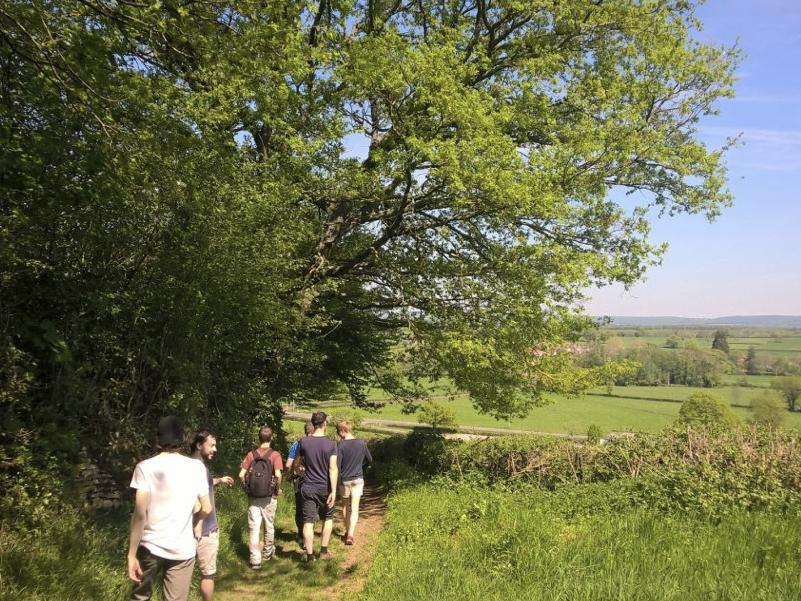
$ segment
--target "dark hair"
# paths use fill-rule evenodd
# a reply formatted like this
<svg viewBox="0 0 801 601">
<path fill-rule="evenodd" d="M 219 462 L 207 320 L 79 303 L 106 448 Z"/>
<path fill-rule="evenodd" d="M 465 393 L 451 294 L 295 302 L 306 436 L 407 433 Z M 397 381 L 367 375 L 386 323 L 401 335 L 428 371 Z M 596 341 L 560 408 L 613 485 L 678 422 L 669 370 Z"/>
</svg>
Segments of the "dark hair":
<svg viewBox="0 0 801 601">
<path fill-rule="evenodd" d="M 311 435 L 314 431 L 315 429 L 314 425 L 311 421 L 307 421 L 304 425 L 304 432 L 306 436 L 307 436 Z"/>
<path fill-rule="evenodd" d="M 181 421 L 177 416 L 165 416 L 160 419 L 157 430 L 157 446 L 160 451 L 178 451 L 185 446 L 183 427 Z"/>
<path fill-rule="evenodd" d="M 323 411 L 319 411 L 312 414 L 311 418 L 311 422 L 316 429 L 322 426 L 325 421 L 326 421 L 327 417 L 326 413 L 322 412 Z"/>
<path fill-rule="evenodd" d="M 261 443 L 271 442 L 273 435 L 273 431 L 270 427 L 265 425 L 260 428 L 259 433 L 259 439 Z"/>
<path fill-rule="evenodd" d="M 197 451 L 200 445 L 205 443 L 209 437 L 216 438 L 216 437 L 212 432 L 208 430 L 203 429 L 196 432 L 190 445 L 190 452 L 193 453 Z"/>
</svg>

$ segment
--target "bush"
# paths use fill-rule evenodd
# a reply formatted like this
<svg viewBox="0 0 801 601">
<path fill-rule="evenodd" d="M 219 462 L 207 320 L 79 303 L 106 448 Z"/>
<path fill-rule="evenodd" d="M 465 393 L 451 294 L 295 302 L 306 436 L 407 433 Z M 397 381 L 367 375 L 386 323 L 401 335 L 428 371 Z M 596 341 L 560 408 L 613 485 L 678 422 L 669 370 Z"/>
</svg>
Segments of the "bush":
<svg viewBox="0 0 801 601">
<path fill-rule="evenodd" d="M 456 429 L 457 423 L 454 410 L 449 406 L 433 401 L 426 401 L 418 411 L 418 422 L 424 424 L 429 424 L 436 430 L 451 430 Z"/>
<path fill-rule="evenodd" d="M 754 399 L 751 404 L 751 408 L 753 413 L 752 419 L 753 423 L 770 427 L 775 428 L 781 427 L 786 418 L 786 413 L 784 401 L 779 394 L 773 391 L 766 391 Z"/>
<path fill-rule="evenodd" d="M 683 402 L 679 411 L 679 423 L 694 426 L 704 426 L 710 428 L 729 428 L 738 424 L 739 420 L 729 406 L 716 396 L 708 393 L 694 393 Z"/>
<path fill-rule="evenodd" d="M 603 435 L 601 428 L 595 424 L 591 424 L 588 428 L 586 436 L 587 436 L 587 442 L 591 444 L 595 444 L 599 443 Z"/>
<path fill-rule="evenodd" d="M 447 464 L 448 448 L 454 444 L 446 440 L 439 432 L 421 428 L 415 428 L 406 438 L 403 448 L 403 456 L 409 464 L 420 471 L 431 474 L 442 472 Z"/>
<path fill-rule="evenodd" d="M 532 436 L 502 437 L 448 446 L 443 461 L 444 470 L 450 479 L 473 481 L 479 478 L 486 484 L 534 485 L 540 488 L 551 490 L 567 485 L 631 480 L 643 502 L 698 509 L 706 512 L 726 510 L 730 507 L 789 507 L 801 494 L 801 447 L 796 438 L 785 432 L 757 427 L 713 431 L 689 427 L 685 429 L 669 429 L 658 435 L 641 435 L 611 439 L 604 445 L 589 445 L 570 440 Z"/>
<path fill-rule="evenodd" d="M 329 418 L 329 422 L 332 426 L 336 426 L 337 423 L 344 420 L 350 422 L 354 431 L 360 428 L 365 415 L 364 412 L 357 409 L 346 407 L 338 407 L 332 410 L 332 414 Z"/>
</svg>

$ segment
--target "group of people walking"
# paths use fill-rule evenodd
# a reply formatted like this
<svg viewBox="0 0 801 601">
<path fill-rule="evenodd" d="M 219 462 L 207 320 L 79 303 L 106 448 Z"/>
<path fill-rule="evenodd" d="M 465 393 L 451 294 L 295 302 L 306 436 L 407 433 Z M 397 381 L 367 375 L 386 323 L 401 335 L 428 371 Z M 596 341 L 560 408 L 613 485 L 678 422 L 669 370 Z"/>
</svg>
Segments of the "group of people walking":
<svg viewBox="0 0 801 601">
<path fill-rule="evenodd" d="M 204 601 L 212 601 L 219 543 L 219 533 L 213 487 L 222 484 L 230 486 L 235 482 L 231 476 L 213 477 L 209 465 L 217 452 L 215 435 L 206 429 L 196 432 L 191 443 L 189 456 L 183 454 L 185 447 L 183 427 L 178 417 L 168 416 L 160 420 L 158 427 L 158 455 L 137 464 L 131 483 L 135 496 L 128 548 L 128 575 L 133 584 L 132 601 L 150 600 L 155 581 L 162 580 L 164 601 L 184 601 L 188 598 L 195 561 L 200 569 L 200 592 Z M 308 562 L 314 562 L 314 525 L 318 518 L 323 521 L 319 557 L 326 560 L 332 557 L 329 549 L 337 498 L 344 499 L 344 543 L 354 545 L 360 500 L 364 489 L 364 468 L 373 461 L 365 441 L 354 437 L 348 420 L 336 423 L 339 444 L 327 437 L 328 415 L 317 411 L 305 425 L 303 437 L 291 445 L 285 467 L 280 452 L 272 448 L 273 430 L 266 425 L 259 429 L 259 446 L 246 454 L 240 465 L 239 478 L 248 496 L 249 565 L 255 570 L 275 555 L 275 518 L 284 473 L 294 482 L 296 536 Z"/>
</svg>

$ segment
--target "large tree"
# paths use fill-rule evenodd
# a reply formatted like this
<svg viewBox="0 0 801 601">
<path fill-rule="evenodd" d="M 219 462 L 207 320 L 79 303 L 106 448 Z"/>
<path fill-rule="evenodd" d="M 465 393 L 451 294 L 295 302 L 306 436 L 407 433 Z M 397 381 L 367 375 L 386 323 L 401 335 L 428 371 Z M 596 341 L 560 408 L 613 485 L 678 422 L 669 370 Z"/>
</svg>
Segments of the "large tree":
<svg viewBox="0 0 801 601">
<path fill-rule="evenodd" d="M 591 380 L 594 372 L 573 367 L 570 344 L 587 324 L 579 309 L 587 286 L 636 281 L 664 250 L 648 242 L 649 214 L 700 213 L 712 219 L 729 201 L 721 153 L 696 140 L 697 122 L 731 91 L 737 52 L 697 42 L 694 3 L 683 0 L 547 1 L 485 0 L 221 2 L 102 0 L 64 1 L 14 0 L 0 7 L 2 80 L 2 313 L 4 391 L 17 387 L 3 420 L 15 427 L 45 427 L 55 413 L 109 448 L 121 444 L 120 423 L 130 431 L 168 409 L 199 416 L 252 413 L 253 399 L 317 396 L 328 384 L 343 383 L 358 401 L 368 379 L 410 398 L 418 392 L 409 381 L 446 374 L 485 412 L 501 417 L 523 414 L 549 390 L 576 390 Z"/>
</svg>

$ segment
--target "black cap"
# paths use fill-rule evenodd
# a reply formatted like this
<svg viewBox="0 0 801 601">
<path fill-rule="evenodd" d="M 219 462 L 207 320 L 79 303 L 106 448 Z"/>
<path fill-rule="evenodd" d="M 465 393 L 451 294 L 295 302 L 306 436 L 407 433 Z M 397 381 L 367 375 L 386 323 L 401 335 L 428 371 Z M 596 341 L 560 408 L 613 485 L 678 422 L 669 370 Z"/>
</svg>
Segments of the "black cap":
<svg viewBox="0 0 801 601">
<path fill-rule="evenodd" d="M 182 445 L 184 442 L 184 436 L 182 424 L 179 418 L 175 416 L 165 416 L 159 421 L 158 428 L 158 445 L 161 447 L 173 447 Z"/>
<path fill-rule="evenodd" d="M 326 421 L 327 417 L 326 413 L 322 412 L 323 411 L 319 411 L 312 414 L 311 419 L 312 424 L 317 428 L 318 428 Z"/>
</svg>

